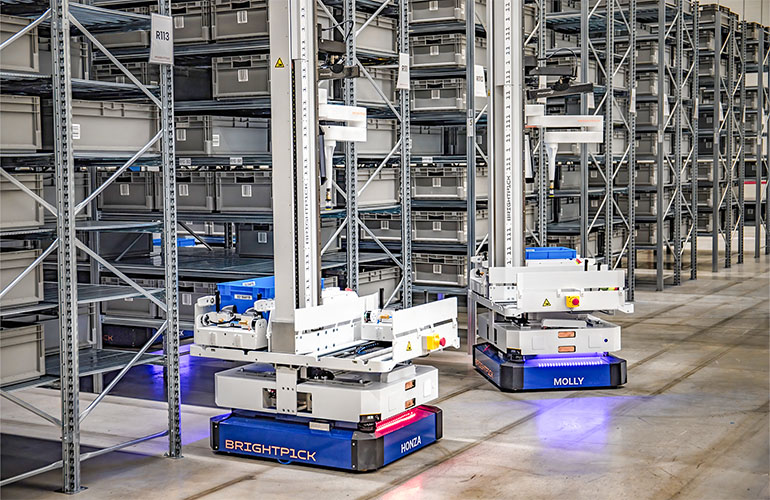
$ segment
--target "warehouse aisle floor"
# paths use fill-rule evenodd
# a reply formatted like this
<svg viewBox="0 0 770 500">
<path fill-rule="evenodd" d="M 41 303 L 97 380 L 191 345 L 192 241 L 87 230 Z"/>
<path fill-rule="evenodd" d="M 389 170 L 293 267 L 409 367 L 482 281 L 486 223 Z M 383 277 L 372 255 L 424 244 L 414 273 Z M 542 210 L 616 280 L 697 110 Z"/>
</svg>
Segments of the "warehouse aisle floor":
<svg viewBox="0 0 770 500">
<path fill-rule="evenodd" d="M 354 474 L 264 461 L 212 455 L 208 445 L 208 417 L 224 412 L 213 408 L 185 405 L 183 409 L 184 459 L 163 459 L 164 442 L 151 442 L 84 462 L 81 481 L 89 488 L 74 498 L 107 500 L 129 498 L 199 499 L 276 498 L 485 498 L 766 498 L 770 497 L 768 396 L 770 388 L 768 363 L 770 259 L 766 256 L 712 275 L 704 266 L 697 281 L 661 292 L 639 291 L 634 315 L 614 317 L 625 328 L 621 356 L 629 360 L 628 385 L 618 390 L 508 394 L 499 392 L 473 372 L 466 351 L 441 353 L 428 360 L 440 369 L 445 439 L 376 473 Z M 111 396 L 83 423 L 83 445 L 99 447 L 159 430 L 166 421 L 162 403 Z M 3 476 L 11 466 L 58 458 L 57 429 L 5 402 L 2 410 Z M 55 471 L 0 489 L 2 499 L 62 498 L 52 491 L 59 487 L 60 472 Z M 58 393 L 35 388 L 22 396 L 57 414 Z M 24 434 L 35 436 L 40 442 L 11 437 Z M 94 396 L 82 395 L 84 403 Z"/>
</svg>

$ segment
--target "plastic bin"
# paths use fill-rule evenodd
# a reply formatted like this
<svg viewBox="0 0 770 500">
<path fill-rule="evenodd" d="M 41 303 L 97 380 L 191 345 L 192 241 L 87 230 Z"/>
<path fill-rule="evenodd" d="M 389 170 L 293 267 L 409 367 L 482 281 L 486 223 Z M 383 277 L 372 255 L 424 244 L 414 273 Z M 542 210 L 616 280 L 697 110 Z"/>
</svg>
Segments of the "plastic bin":
<svg viewBox="0 0 770 500">
<path fill-rule="evenodd" d="M 397 19 L 386 17 L 379 15 L 368 23 L 366 27 L 356 39 L 356 46 L 357 50 L 375 55 L 386 56 L 392 57 L 397 55 Z M 371 14 L 360 12 L 356 12 L 356 30 L 358 30 L 370 19 Z"/>
<path fill-rule="evenodd" d="M 360 217 L 366 228 L 379 239 L 383 241 L 399 241 L 402 237 L 402 225 L 400 215 L 394 214 L 380 213 L 368 214 L 364 213 Z M 360 236 L 362 240 L 373 240 L 368 232 L 361 228 Z"/>
<path fill-rule="evenodd" d="M 398 122 L 393 119 L 387 119 L 367 118 L 367 138 L 366 142 L 360 142 L 356 143 L 356 150 L 359 156 L 383 156 L 388 154 L 396 143 L 398 134 Z M 344 151 L 344 143 L 338 142 L 337 151 Z"/>
<path fill-rule="evenodd" d="M 105 258 L 111 258 L 123 255 L 124 258 L 129 257 L 146 257 L 152 254 L 153 250 L 153 239 L 151 233 L 111 232 L 99 232 L 99 255 Z"/>
<path fill-rule="evenodd" d="M 466 64 L 466 37 L 464 33 L 450 33 L 442 34 L 414 36 L 410 39 L 411 63 L 411 68 L 450 67 L 464 68 Z M 487 43 L 486 38 L 478 37 L 475 40 L 475 59 L 478 65 L 486 65 Z"/>
<path fill-rule="evenodd" d="M 395 266 L 390 267 L 360 272 L 358 280 L 358 292 L 359 296 L 364 296 L 374 294 L 382 294 L 383 302 L 387 301 L 400 283 L 401 275 L 400 267 Z M 400 293 L 396 293 L 396 300 L 400 295 Z"/>
<path fill-rule="evenodd" d="M 444 155 L 444 128 L 439 126 L 420 126 L 414 125 L 410 127 L 411 137 L 411 156 L 440 156 Z"/>
<path fill-rule="evenodd" d="M 432 211 L 414 210 L 412 215 L 412 228 L 413 242 L 440 242 L 464 244 L 468 242 L 468 219 L 466 211 Z M 489 216 L 487 210 L 479 209 L 476 212 L 475 240 L 480 242 L 487 234 L 489 230 Z"/>
<path fill-rule="evenodd" d="M 367 71 L 372 78 L 374 85 L 369 79 L 364 76 L 355 79 L 356 99 L 358 105 L 364 105 L 368 104 L 377 105 L 384 105 L 385 102 L 375 88 L 378 88 L 390 102 L 395 104 L 397 101 L 397 92 L 396 88 L 397 74 L 395 70 L 383 68 L 368 67 Z M 338 95 L 342 96 L 341 87 Z"/>
<path fill-rule="evenodd" d="M 657 192 L 637 192 L 635 200 L 635 208 L 637 216 L 653 216 L 658 214 L 658 207 L 657 202 L 659 196 Z M 622 194 L 618 196 L 618 206 L 623 213 L 628 213 L 629 199 L 628 194 Z M 664 190 L 662 198 L 662 209 L 664 212 L 670 205 L 672 193 L 668 190 Z"/>
<path fill-rule="evenodd" d="M 2 58 L 0 58 L 0 70 L 8 71 L 39 72 L 38 31 L 36 27 L 17 40 L 2 51 Z M 0 14 L 0 43 L 4 42 L 29 25 L 34 20 L 26 18 Z"/>
<path fill-rule="evenodd" d="M 212 5 L 212 36 L 214 40 L 226 40 L 259 37 L 268 35 L 268 9 L 266 0 L 213 0 Z"/>
<path fill-rule="evenodd" d="M 156 303 L 142 296 L 106 301 L 102 303 L 102 314 L 145 319 L 156 319 L 161 317 L 160 310 Z M 161 280 L 138 278 L 132 278 L 137 284 L 147 289 L 164 287 L 165 283 Z M 100 278 L 102 284 L 111 285 L 118 285 L 129 286 L 118 277 L 104 276 Z"/>
<path fill-rule="evenodd" d="M 72 37 L 70 44 L 70 64 L 71 78 L 78 79 L 88 79 L 88 45 L 76 37 Z M 50 39 L 41 37 L 39 43 L 40 52 L 39 53 L 39 63 L 40 73 L 48 75 L 52 75 L 52 56 L 50 46 Z M 3 52 L 3 59 L 5 56 L 5 52 Z"/>
<path fill-rule="evenodd" d="M 225 156 L 270 153 L 270 128 L 269 120 L 260 118 L 211 116 L 176 116 L 175 140 L 177 155 L 220 155 Z"/>
<path fill-rule="evenodd" d="M 137 31 L 118 32 L 98 33 L 94 35 L 104 47 L 108 48 L 137 47 L 149 47 L 149 31 L 145 30 L 135 30 Z M 152 13 L 157 13 L 157 5 L 134 7 L 121 9 L 122 11 L 132 13 L 148 16 Z"/>
<path fill-rule="evenodd" d="M 573 259 L 577 257 L 577 252 L 573 249 L 562 247 L 530 247 L 525 249 L 525 256 L 527 260 L 542 260 L 565 259 Z"/>
<path fill-rule="evenodd" d="M 38 323 L 26 325 L 12 322 L 3 322 L 0 326 L 0 385 L 5 385 L 35 379 L 45 374 L 45 357 L 43 327 Z"/>
<path fill-rule="evenodd" d="M 171 14 L 173 18 L 174 32 L 174 44 L 189 43 L 206 42 L 211 39 L 211 8 L 209 0 L 198 0 L 200 1 L 173 2 L 171 6 Z"/>
<path fill-rule="evenodd" d="M 650 95 L 657 96 L 659 92 L 660 88 L 658 74 L 657 72 L 648 72 L 646 73 L 641 73 L 637 75 L 637 94 L 641 96 Z M 670 86 L 669 79 L 665 78 L 663 87 L 665 95 L 670 95 Z"/>
<path fill-rule="evenodd" d="M 432 285 L 439 285 L 458 286 L 463 287 L 467 285 L 467 259 L 465 255 L 448 255 L 424 253 L 417 253 L 413 254 L 414 284 Z"/>
<path fill-rule="evenodd" d="M 41 122 L 41 108 L 40 99 L 35 96 L 22 96 L 0 95 L 0 144 L 4 151 L 34 152 L 42 147 Z"/>
<path fill-rule="evenodd" d="M 255 301 L 261 299 L 270 299 L 275 298 L 275 276 L 264 277 L 220 283 L 216 285 L 220 295 L 220 307 L 223 308 L 227 306 L 234 305 L 237 313 L 242 313 L 253 307 Z M 321 278 L 321 286 L 323 289 L 325 279 Z"/>
<path fill-rule="evenodd" d="M 457 199 L 466 199 L 467 191 L 467 167 L 460 167 L 420 166 L 412 168 L 412 195 L 414 199 L 421 200 L 444 199 L 452 200 Z M 477 199 L 488 199 L 489 188 L 488 167 L 477 167 L 477 172 L 475 186 L 476 195 Z"/>
<path fill-rule="evenodd" d="M 432 80 L 413 80 L 411 96 L 413 111 L 464 111 L 466 107 L 466 99 L 467 87 L 465 79 L 455 78 L 450 79 Z M 482 109 L 486 103 L 486 97 L 476 97 L 475 104 L 477 109 Z"/>
<path fill-rule="evenodd" d="M 556 222 L 573 222 L 578 220 L 580 216 L 580 199 L 577 197 L 561 197 L 557 198 L 554 198 L 555 202 L 554 217 Z"/>
<path fill-rule="evenodd" d="M 5 295 L 0 300 L 0 307 L 20 306 L 37 303 L 44 298 L 43 273 L 42 266 L 38 265 Z M 0 290 L 2 290 L 14 280 L 41 255 L 41 250 L 0 251 Z"/>
<path fill-rule="evenodd" d="M 557 165 L 557 173 L 555 181 L 555 184 L 558 189 L 579 189 L 582 183 L 582 173 L 579 165 L 563 164 Z"/>
<path fill-rule="evenodd" d="M 179 281 L 179 315 L 181 320 L 188 321 L 194 321 L 195 317 L 195 304 L 199 298 L 215 294 L 218 286 L 214 283 L 201 282 Z"/>
<path fill-rule="evenodd" d="M 178 170 L 176 178 L 177 202 L 177 210 L 185 212 L 208 213 L 213 212 L 215 207 L 215 196 L 216 192 L 215 181 L 215 173 L 202 171 L 201 172 Z M 162 178 L 156 175 L 156 186 L 157 192 L 162 192 Z"/>
<path fill-rule="evenodd" d="M 86 198 L 86 193 L 90 193 L 90 177 L 91 173 L 87 171 L 74 172 L 74 186 L 76 203 L 79 203 Z M 57 203 L 56 196 L 55 175 L 46 175 L 43 182 L 43 198 L 49 203 L 55 207 Z M 77 214 L 76 219 L 81 220 L 91 219 L 92 205 L 90 202 L 81 212 Z M 46 222 L 53 222 L 57 219 L 52 213 L 44 209 L 44 218 Z"/>
<path fill-rule="evenodd" d="M 213 89 L 212 94 L 214 99 L 246 97 L 268 96 L 270 92 L 269 79 L 269 56 L 265 54 L 218 57 L 212 59 L 212 79 Z"/>
<path fill-rule="evenodd" d="M 4 177 L 0 177 L 0 227 L 4 229 L 39 227 L 44 221 L 44 208 L 34 199 Z M 43 196 L 43 182 L 41 174 L 18 174 L 13 176 L 26 187 L 39 196 Z"/>
<path fill-rule="evenodd" d="M 133 153 L 145 146 L 157 133 L 160 127 L 158 110 L 155 105 L 121 102 L 72 100 L 72 128 L 73 150 L 78 151 L 92 151 L 101 152 L 112 151 Z M 53 150 L 54 140 L 52 106 L 43 105 L 43 139 L 44 149 Z M 149 152 L 159 152 L 159 140 L 149 148 Z"/>
<path fill-rule="evenodd" d="M 273 257 L 274 253 L 274 246 L 273 229 L 272 224 L 263 223 L 261 224 L 237 224 L 236 252 L 239 256 L 246 257 Z M 339 224 L 339 219 L 321 219 L 321 228 L 320 243 L 321 247 L 325 246 L 334 234 Z M 328 251 L 338 250 L 340 247 L 340 242 L 341 238 L 338 236 L 335 241 L 331 244 Z"/>
<path fill-rule="evenodd" d="M 359 207 L 386 206 L 394 205 L 398 203 L 400 199 L 400 172 L 398 168 L 392 167 L 384 167 L 369 184 L 363 192 L 357 197 Z M 372 175 L 375 169 L 371 168 L 358 168 L 357 189 L 360 192 L 364 185 Z"/>
<path fill-rule="evenodd" d="M 413 0 L 409 2 L 409 22 L 414 24 L 444 21 L 465 21 L 466 15 L 465 0 Z M 475 10 L 477 23 L 486 24 L 486 0 L 476 0 Z"/>
<path fill-rule="evenodd" d="M 174 97 L 177 101 L 200 100 L 212 100 L 212 76 L 211 68 L 206 68 L 187 66 L 174 66 Z M 159 65 L 149 63 L 144 61 L 138 62 L 126 61 L 122 63 L 141 83 L 148 85 L 158 85 L 160 78 Z M 112 63 L 94 64 L 93 69 L 93 76 L 96 80 L 120 83 L 130 83 L 128 77 Z"/>
<path fill-rule="evenodd" d="M 216 172 L 216 194 L 215 209 L 220 212 L 239 212 L 270 211 L 272 207 L 272 170 L 261 170 L 249 172 Z"/>
<path fill-rule="evenodd" d="M 108 185 L 98 198 L 98 205 L 100 209 L 107 211 L 128 211 L 147 212 L 159 209 L 162 205 L 156 188 L 154 172 L 142 171 L 140 172 L 125 172 L 114 181 Z M 113 173 L 103 171 L 100 175 L 100 182 L 104 183 Z"/>
</svg>

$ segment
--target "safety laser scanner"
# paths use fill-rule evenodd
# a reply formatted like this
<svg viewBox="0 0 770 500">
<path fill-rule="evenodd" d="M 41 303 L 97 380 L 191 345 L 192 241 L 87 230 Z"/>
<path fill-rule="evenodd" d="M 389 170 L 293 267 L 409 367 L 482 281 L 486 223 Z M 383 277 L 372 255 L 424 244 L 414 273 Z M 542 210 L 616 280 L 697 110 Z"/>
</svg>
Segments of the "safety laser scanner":
<svg viewBox="0 0 770 500">
<path fill-rule="evenodd" d="M 270 0 L 270 27 L 273 187 L 275 298 L 259 298 L 246 312 L 217 303 L 217 297 L 203 297 L 197 302 L 192 355 L 253 363 L 215 374 L 216 404 L 233 412 L 211 419 L 211 445 L 214 451 L 360 471 L 377 469 L 442 438 L 442 410 L 426 404 L 438 397 L 438 377 L 436 368 L 411 363 L 413 359 L 449 347 L 459 348 L 456 299 L 449 299 L 400 310 L 379 310 L 377 296 L 360 297 L 350 290 L 328 289 L 320 293 L 319 200 L 320 183 L 318 148 L 324 152 L 330 170 L 332 148 L 319 144 L 320 128 L 330 141 L 365 141 L 366 109 L 352 106 L 328 105 L 325 94 L 317 92 L 314 0 Z"/>
<path fill-rule="evenodd" d="M 528 143 L 524 143 L 524 127 L 539 128 L 547 151 L 550 179 L 554 177 L 556 144 L 565 142 L 595 143 L 603 140 L 602 116 L 591 115 L 547 116 L 542 104 L 528 105 L 524 104 L 522 0 L 495 0 L 488 9 L 488 64 L 491 86 L 488 121 L 490 180 L 490 231 L 487 255 L 472 258 L 468 294 L 469 328 L 482 342 L 472 348 L 475 369 L 501 389 L 508 391 L 619 386 L 626 382 L 626 361 L 611 355 L 621 347 L 620 327 L 590 314 L 597 311 L 633 312 L 633 306 L 625 302 L 625 279 L 623 270 L 611 269 L 593 259 L 583 259 L 570 249 L 542 248 L 528 249 L 525 260 L 524 235 L 524 172 L 528 167 Z"/>
</svg>

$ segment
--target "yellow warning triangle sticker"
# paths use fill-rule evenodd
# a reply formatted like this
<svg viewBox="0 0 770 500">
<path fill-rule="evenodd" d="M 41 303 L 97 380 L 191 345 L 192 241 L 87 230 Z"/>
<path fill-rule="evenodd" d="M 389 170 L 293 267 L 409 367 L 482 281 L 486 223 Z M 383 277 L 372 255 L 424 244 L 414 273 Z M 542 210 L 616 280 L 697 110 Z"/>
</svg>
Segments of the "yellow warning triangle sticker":
<svg viewBox="0 0 770 500">
<path fill-rule="evenodd" d="M 281 58 L 278 58 L 277 62 L 276 60 L 275 68 L 284 68 L 285 66 Z"/>
<path fill-rule="evenodd" d="M 410 340 L 407 344 L 406 351 L 411 351 L 412 349 L 412 348 Z"/>
<path fill-rule="evenodd" d="M 551 304 L 547 298 L 546 298 L 543 303 L 542 307 L 550 307 L 551 305 Z"/>
</svg>

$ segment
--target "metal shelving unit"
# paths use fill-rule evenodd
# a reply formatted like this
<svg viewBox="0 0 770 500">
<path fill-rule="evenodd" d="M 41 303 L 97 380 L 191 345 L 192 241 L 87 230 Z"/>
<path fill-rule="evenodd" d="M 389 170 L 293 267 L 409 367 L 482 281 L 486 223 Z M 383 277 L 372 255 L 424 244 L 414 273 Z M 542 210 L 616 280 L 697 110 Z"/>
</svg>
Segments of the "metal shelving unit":
<svg viewBox="0 0 770 500">
<path fill-rule="evenodd" d="M 636 252 L 634 203 L 629 203 L 626 209 L 618 202 L 621 195 L 633 200 L 636 191 L 634 175 L 629 175 L 626 184 L 618 180 L 619 171 L 635 164 L 636 146 L 634 139 L 636 132 L 636 59 L 633 53 L 637 43 L 637 15 L 651 8 L 635 1 L 623 2 L 617 0 L 570 2 L 566 0 L 560 4 L 561 10 L 546 13 L 546 25 L 550 30 L 551 48 L 546 52 L 552 57 L 557 55 L 579 54 L 579 81 L 595 84 L 593 95 L 582 94 L 577 104 L 580 114 L 600 114 L 604 116 L 605 130 L 604 144 L 598 150 L 581 144 L 579 154 L 558 154 L 557 161 L 561 168 L 570 165 L 579 165 L 580 182 L 576 193 L 579 197 L 579 215 L 577 220 L 551 224 L 548 231 L 554 244 L 579 238 L 579 247 L 582 255 L 601 259 L 614 269 L 625 260 L 628 273 L 628 295 L 632 300 L 635 286 L 635 260 Z M 555 200 L 568 195 L 569 190 L 559 193 L 558 188 L 554 193 Z M 596 248 L 590 248 L 595 236 Z M 616 139 L 620 144 L 616 147 L 612 145 Z M 540 208 L 540 218 L 546 217 Z M 561 105 L 567 107 L 566 98 Z"/>
<path fill-rule="evenodd" d="M 712 246 L 712 272 L 719 271 L 720 240 L 724 242 L 724 268 L 730 268 L 732 263 L 734 233 L 738 234 L 739 250 L 742 250 L 744 205 L 742 195 L 736 196 L 736 189 L 742 190 L 744 150 L 741 146 L 745 133 L 740 98 L 744 80 L 741 61 L 745 58 L 738 40 L 739 35 L 737 15 L 723 7 L 707 6 L 700 9 L 699 33 L 703 39 L 706 32 L 714 47 L 704 46 L 701 42 L 699 68 L 704 69 L 703 60 L 711 61 L 710 73 L 700 72 L 699 136 L 711 137 L 711 144 L 705 144 L 699 157 L 699 185 L 711 188 L 705 205 L 700 199 L 705 190 L 698 192 L 700 206 L 710 212 L 709 220 L 701 219 L 698 230 L 700 235 L 710 237 Z M 737 259 L 742 260 L 742 253 Z"/>
<path fill-rule="evenodd" d="M 144 29 L 149 29 L 149 17 L 110 11 L 63 0 L 18 2 L 5 0 L 2 4 L 4 12 L 27 17 L 33 21 L 0 46 L 0 51 L 38 27 L 51 31 L 52 76 L 22 75 L 6 72 L 1 75 L 4 93 L 22 93 L 52 98 L 54 152 L 24 155 L 27 162 L 15 162 L 19 155 L 2 153 L 1 175 L 55 216 L 56 224 L 27 229 L 2 230 L 1 238 L 27 241 L 33 244 L 44 235 L 54 240 L 30 266 L 0 292 L 3 296 L 49 256 L 55 256 L 56 280 L 46 284 L 44 299 L 37 304 L 2 309 L 2 317 L 12 317 L 46 309 L 58 311 L 60 342 L 59 352 L 47 357 L 45 375 L 37 379 L 2 387 L 0 395 L 61 429 L 62 459 L 51 464 L 2 481 L 3 485 L 56 469 L 62 468 L 62 492 L 75 493 L 81 489 L 80 468 L 84 460 L 159 437 L 168 437 L 168 457 L 181 457 L 178 318 L 173 107 L 173 78 L 170 66 L 160 68 L 161 82 L 157 89 L 141 85 L 108 84 L 71 78 L 70 55 L 71 29 L 88 38 L 94 46 L 102 50 L 92 33 Z M 141 96 L 159 109 L 161 126 L 149 144 L 134 154 L 107 156 L 110 163 L 121 166 L 117 171 L 125 171 L 157 143 L 161 153 L 155 160 L 163 172 L 164 208 L 159 223 L 80 222 L 77 217 L 113 179 L 97 187 L 82 202 L 76 199 L 75 172 L 82 167 L 94 172 L 100 158 L 99 152 L 85 156 L 73 151 L 72 101 L 75 97 L 85 99 L 135 99 Z M 150 362 L 163 363 L 167 387 L 168 419 L 165 430 L 87 453 L 80 451 L 80 424 L 133 366 Z M 164 319 L 154 337 L 135 353 L 100 348 L 100 341 L 88 349 L 80 349 L 78 334 L 78 306 L 109 300 L 142 296 L 156 303 L 164 312 Z M 163 259 L 165 288 L 162 301 L 156 289 L 146 289 L 118 270 L 98 253 L 98 243 L 92 248 L 81 240 L 83 235 L 95 236 L 89 242 L 97 241 L 101 230 L 144 231 L 161 226 L 164 238 Z M 19 389 L 53 383 L 60 384 L 62 413 L 59 418 L 33 406 L 12 392 Z M 77 252 L 84 252 L 91 260 L 90 270 L 104 267 L 119 276 L 129 286 L 107 286 L 79 281 Z M 56 203 L 49 203 L 16 180 L 14 176 L 24 171 L 44 172 L 55 177 Z M 79 407 L 79 377 L 118 370 L 118 374 L 85 409 Z M 163 333 L 163 355 L 147 355 L 147 349 Z M 170 0 L 159 0 L 158 9 L 161 14 L 170 14 Z M 93 162 L 82 161 L 84 156 Z"/>
</svg>

